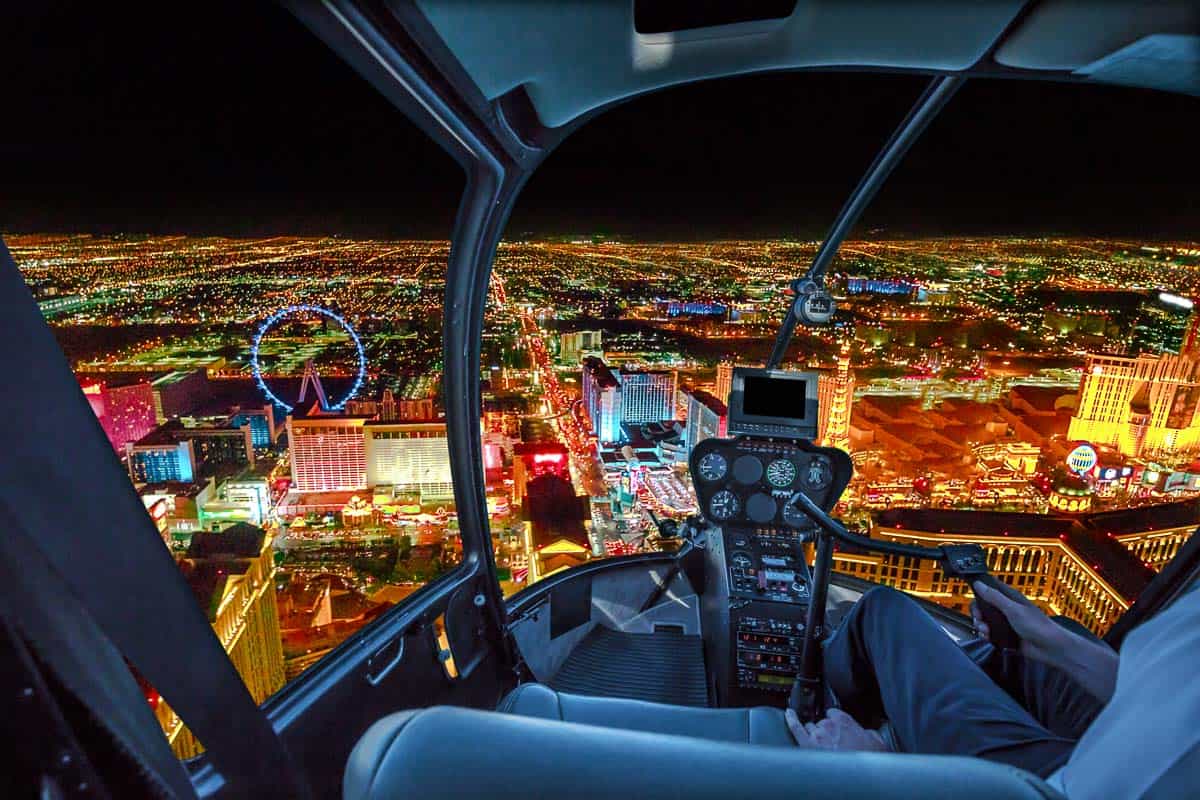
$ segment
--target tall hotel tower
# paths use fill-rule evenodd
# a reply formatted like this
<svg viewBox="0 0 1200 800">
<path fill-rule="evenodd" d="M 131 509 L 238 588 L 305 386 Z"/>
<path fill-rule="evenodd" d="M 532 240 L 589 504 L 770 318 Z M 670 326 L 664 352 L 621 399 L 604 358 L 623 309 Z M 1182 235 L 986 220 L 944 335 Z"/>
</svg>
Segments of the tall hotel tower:
<svg viewBox="0 0 1200 800">
<path fill-rule="evenodd" d="M 1096 355 L 1088 358 L 1079 390 L 1077 409 L 1069 424 L 1069 438 L 1117 448 L 1123 454 L 1133 457 L 1165 457 L 1190 454 L 1200 451 L 1200 425 L 1197 421 L 1197 407 L 1200 403 L 1200 360 L 1194 356 L 1142 355 L 1132 358 Z"/>
</svg>

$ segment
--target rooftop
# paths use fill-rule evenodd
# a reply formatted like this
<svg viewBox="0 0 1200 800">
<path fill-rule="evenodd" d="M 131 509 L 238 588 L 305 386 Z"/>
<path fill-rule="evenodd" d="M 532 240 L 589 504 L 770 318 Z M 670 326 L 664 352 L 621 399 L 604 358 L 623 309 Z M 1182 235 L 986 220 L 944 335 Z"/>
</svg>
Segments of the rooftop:
<svg viewBox="0 0 1200 800">
<path fill-rule="evenodd" d="M 139 447 L 174 446 L 180 442 L 196 437 L 209 436 L 226 436 L 239 437 L 244 435 L 240 428 L 207 426 L 197 426 L 193 427 L 185 426 L 180 420 L 170 420 L 151 431 L 136 442 L 134 446 Z"/>
<path fill-rule="evenodd" d="M 369 419 L 364 423 L 365 427 L 394 428 L 405 429 L 434 428 L 445 431 L 446 427 L 445 418 L 440 419 L 418 420 L 395 420 L 387 421 L 375 419 Z"/>
<path fill-rule="evenodd" d="M 915 509 L 890 509 L 877 514 L 876 523 L 881 526 L 921 532 L 990 536 L 1013 536 L 1051 539 L 1066 534 L 1076 523 L 1075 518 L 1016 512 L 957 510 L 919 508 Z"/>
<path fill-rule="evenodd" d="M 192 560 L 188 558 L 180 561 L 180 567 L 201 608 L 205 611 L 207 619 L 211 622 L 215 620 L 221 601 L 225 595 L 228 581 L 231 577 L 244 574 L 250 565 L 250 559 Z"/>
<path fill-rule="evenodd" d="M 1058 539 L 1094 570 L 1127 601 L 1133 602 L 1157 574 L 1120 543 L 1114 536 L 1200 525 L 1200 501 L 1193 501 L 1066 517 L 1062 516 L 1004 512 L 926 509 L 893 509 L 880 513 L 876 519 L 877 525 L 902 530 L 943 533 L 949 538 L 959 535 L 998 537 L 1007 536 Z"/>
<path fill-rule="evenodd" d="M 1089 524 L 1098 531 L 1120 536 L 1181 527 L 1200 527 L 1200 500 L 1194 500 L 1143 507 L 1136 507 L 1088 515 Z"/>
<path fill-rule="evenodd" d="M 727 415 L 728 411 L 726 404 L 715 396 L 708 392 L 703 390 L 691 390 L 690 394 L 696 401 L 709 409 L 719 416 L 723 416 Z"/>
<path fill-rule="evenodd" d="M 207 488 L 208 482 L 161 481 L 147 484 L 138 489 L 140 495 L 161 495 L 172 494 L 178 497 L 194 498 Z"/>
<path fill-rule="evenodd" d="M 169 386 L 180 382 L 198 373 L 205 373 L 204 369 L 198 369 L 189 371 L 179 370 L 170 372 L 152 381 L 152 385 L 156 387 Z"/>
<path fill-rule="evenodd" d="M 609 367 L 601 359 L 594 356 L 588 356 L 583 359 L 583 366 L 585 371 L 593 374 L 599 386 L 603 388 L 615 387 L 619 385 L 619 382 Z"/>
<path fill-rule="evenodd" d="M 253 558 L 258 556 L 262 549 L 266 535 L 262 529 L 246 523 L 238 523 L 219 532 L 199 531 L 193 534 L 187 551 L 187 558 L 192 559 L 237 558 Z"/>
<path fill-rule="evenodd" d="M 1093 528 L 1079 526 L 1071 530 L 1066 537 L 1066 543 L 1077 555 L 1100 575 L 1128 602 L 1134 602 L 1157 573 L 1138 558 L 1118 541 Z"/>
</svg>

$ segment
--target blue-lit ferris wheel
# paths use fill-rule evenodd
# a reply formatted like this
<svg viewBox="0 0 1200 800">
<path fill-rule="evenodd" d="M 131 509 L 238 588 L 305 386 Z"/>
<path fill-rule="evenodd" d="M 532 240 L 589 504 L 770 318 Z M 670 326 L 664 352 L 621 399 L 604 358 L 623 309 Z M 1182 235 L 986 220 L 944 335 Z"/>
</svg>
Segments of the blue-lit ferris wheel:
<svg viewBox="0 0 1200 800">
<path fill-rule="evenodd" d="M 290 412 L 294 409 L 293 405 L 285 402 L 270 389 L 264 379 L 259 358 L 259 349 L 264 336 L 284 318 L 293 314 L 305 312 L 316 313 L 334 321 L 347 333 L 355 345 L 358 364 L 355 379 L 350 389 L 339 400 L 327 404 L 326 410 L 341 410 L 349 400 L 357 394 L 365 378 L 367 361 L 362 343 L 353 327 L 341 316 L 330 309 L 314 305 L 300 304 L 286 307 L 274 313 L 264 321 L 255 334 L 251 350 L 251 364 L 255 381 L 261 390 L 271 402 Z M 319 396 L 324 400 L 323 391 Z"/>
</svg>

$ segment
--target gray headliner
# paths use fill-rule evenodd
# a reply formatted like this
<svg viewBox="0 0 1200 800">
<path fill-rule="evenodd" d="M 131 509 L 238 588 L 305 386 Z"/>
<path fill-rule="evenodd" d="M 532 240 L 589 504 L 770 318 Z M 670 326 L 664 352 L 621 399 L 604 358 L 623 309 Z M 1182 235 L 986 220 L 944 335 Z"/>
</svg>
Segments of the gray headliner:
<svg viewBox="0 0 1200 800">
<path fill-rule="evenodd" d="M 1076 70 L 1109 55 L 1146 36 L 1161 33 L 1183 33 L 1196 31 L 1199 4 L 1185 0 L 1152 0 L 1131 5 L 1093 0 L 1044 0 L 1030 14 L 1022 26 L 997 49 L 995 60 L 1002 65 L 1033 70 Z"/>
<path fill-rule="evenodd" d="M 492 101 L 518 87 L 524 87 L 544 126 L 556 128 L 609 103 L 665 86 L 761 71 L 827 67 L 950 72 L 968 70 L 981 62 L 1026 4 L 1021 0 L 911 0 L 800 0 L 789 18 L 662 34 L 638 34 L 633 28 L 633 0 L 413 0 L 486 98 Z M 1053 78 L 1079 70 L 1148 35 L 1166 33 L 1197 34 L 1197 4 L 1188 0 L 1165 0 L 1123 4 L 1106 0 L 1045 0 L 1018 23 L 995 53 L 996 64 Z M 1180 73 L 1191 68 L 1186 57 L 1131 77 L 1092 72 L 1091 79 L 1200 93 L 1200 78 Z"/>
<path fill-rule="evenodd" d="M 613 101 L 665 86 L 763 70 L 841 66 L 946 71 L 962 70 L 974 66 L 1019 11 L 1023 0 L 985 0 L 947 4 L 946 0 L 923 0 L 901 3 L 878 0 L 801 0 L 790 18 L 762 23 L 746 23 L 672 34 L 639 35 L 633 29 L 631 0 L 490 0 L 481 3 L 458 0 L 415 0 L 420 9 L 488 100 L 493 100 L 519 86 L 524 86 L 544 125 L 554 128 Z"/>
</svg>

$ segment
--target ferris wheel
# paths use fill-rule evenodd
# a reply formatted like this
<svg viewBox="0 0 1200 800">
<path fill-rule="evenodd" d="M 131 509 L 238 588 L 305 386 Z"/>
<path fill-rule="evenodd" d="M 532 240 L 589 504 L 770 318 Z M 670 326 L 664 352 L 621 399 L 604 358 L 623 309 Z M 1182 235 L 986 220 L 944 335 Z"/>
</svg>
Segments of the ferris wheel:
<svg viewBox="0 0 1200 800">
<path fill-rule="evenodd" d="M 264 337 L 284 319 L 293 315 L 307 312 L 320 315 L 336 322 L 350 338 L 356 350 L 357 366 L 353 383 L 348 391 L 334 402 L 329 402 L 311 360 L 306 363 L 298 403 L 303 401 L 309 385 L 311 384 L 323 410 L 341 410 L 358 392 L 365 378 L 367 361 L 362 343 L 356 332 L 346 319 L 328 308 L 306 304 L 287 306 L 267 318 L 257 330 L 251 348 L 251 365 L 254 378 L 259 388 L 270 401 L 291 413 L 295 406 L 284 401 L 269 387 L 265 379 L 260 359 L 260 347 Z"/>
</svg>

